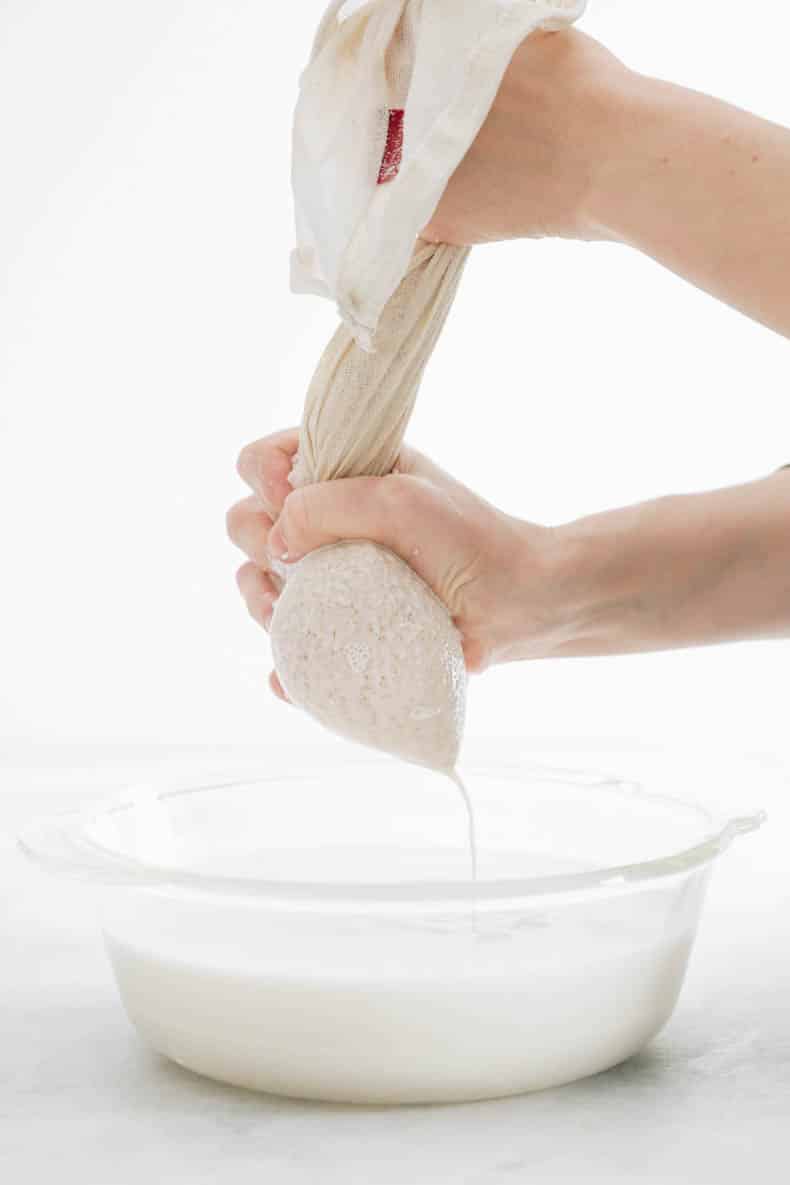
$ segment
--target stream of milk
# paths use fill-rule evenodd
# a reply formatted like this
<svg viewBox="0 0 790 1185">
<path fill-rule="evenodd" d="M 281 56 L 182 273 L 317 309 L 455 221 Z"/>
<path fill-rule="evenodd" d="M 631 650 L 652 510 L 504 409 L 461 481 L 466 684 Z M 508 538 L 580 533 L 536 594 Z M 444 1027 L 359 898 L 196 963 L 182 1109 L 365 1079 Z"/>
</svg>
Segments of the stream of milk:
<svg viewBox="0 0 790 1185">
<path fill-rule="evenodd" d="M 467 787 L 457 771 L 453 770 L 447 775 L 461 794 L 467 815 L 468 838 L 471 866 L 471 877 L 473 882 L 477 881 L 478 861 L 478 848 L 475 816 L 472 802 Z"/>
</svg>

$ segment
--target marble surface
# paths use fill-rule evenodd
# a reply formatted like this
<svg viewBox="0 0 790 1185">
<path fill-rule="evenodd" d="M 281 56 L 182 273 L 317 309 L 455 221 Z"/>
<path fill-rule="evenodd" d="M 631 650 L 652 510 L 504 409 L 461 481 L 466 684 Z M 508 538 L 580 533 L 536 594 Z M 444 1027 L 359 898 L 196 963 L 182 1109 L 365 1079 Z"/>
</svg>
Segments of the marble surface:
<svg viewBox="0 0 790 1185">
<path fill-rule="evenodd" d="M 29 818 L 90 803 L 162 754 L 113 751 L 86 755 L 50 750 L 46 756 L 6 752 L 0 768 L 0 1180 L 28 1185 L 49 1181 L 123 1185 L 151 1180 L 200 1185 L 221 1181 L 243 1185 L 511 1185 L 516 1182 L 638 1182 L 642 1185 L 722 1185 L 751 1178 L 767 1183 L 787 1180 L 790 1116 L 790 784 L 782 773 L 757 774 L 753 794 L 770 812 L 767 826 L 733 847 L 717 866 L 684 990 L 671 1023 L 644 1053 L 615 1070 L 559 1090 L 486 1103 L 439 1107 L 357 1108 L 295 1102 L 235 1090 L 189 1074 L 150 1052 L 140 1043 L 122 1011 L 85 892 L 45 875 L 16 852 L 15 835 Z M 204 757 L 193 751 L 188 758 L 198 769 Z"/>
</svg>

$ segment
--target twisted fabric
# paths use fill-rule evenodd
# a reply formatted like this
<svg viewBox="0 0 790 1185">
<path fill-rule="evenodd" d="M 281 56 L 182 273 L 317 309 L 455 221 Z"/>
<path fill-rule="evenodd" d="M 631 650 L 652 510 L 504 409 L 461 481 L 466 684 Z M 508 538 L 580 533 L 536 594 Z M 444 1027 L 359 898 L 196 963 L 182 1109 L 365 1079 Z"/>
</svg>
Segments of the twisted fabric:
<svg viewBox="0 0 790 1185">
<path fill-rule="evenodd" d="M 380 316 L 373 353 L 362 349 L 345 323 L 341 323 L 321 357 L 308 390 L 300 434 L 298 456 L 291 479 L 293 485 L 366 475 L 383 476 L 393 470 L 414 405 L 422 375 L 449 313 L 470 248 L 431 243 L 418 239 L 406 274 Z"/>
</svg>

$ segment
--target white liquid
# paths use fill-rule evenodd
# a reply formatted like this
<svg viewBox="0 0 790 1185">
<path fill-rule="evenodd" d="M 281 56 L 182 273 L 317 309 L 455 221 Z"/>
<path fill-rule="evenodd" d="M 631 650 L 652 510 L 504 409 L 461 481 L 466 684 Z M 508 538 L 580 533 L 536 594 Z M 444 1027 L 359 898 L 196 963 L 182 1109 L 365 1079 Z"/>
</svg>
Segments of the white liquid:
<svg viewBox="0 0 790 1185">
<path fill-rule="evenodd" d="M 473 881 L 477 881 L 478 851 L 475 817 L 472 802 L 465 784 L 457 772 L 453 770 L 447 775 L 459 791 L 463 800 L 467 816 L 468 838 L 471 866 L 471 877 Z"/>
<path fill-rule="evenodd" d="M 110 922 L 105 936 L 126 1009 L 148 1043 L 185 1067 L 234 1084 L 297 1097 L 356 1102 L 423 1102 L 480 1099 L 557 1085 L 609 1067 L 639 1050 L 668 1019 L 681 985 L 693 931 L 651 940 L 618 917 L 610 919 L 575 905 L 557 916 L 533 912 L 417 915 L 313 914 L 300 910 L 277 912 L 241 902 L 197 908 L 187 899 L 138 895 L 127 916 Z"/>
</svg>

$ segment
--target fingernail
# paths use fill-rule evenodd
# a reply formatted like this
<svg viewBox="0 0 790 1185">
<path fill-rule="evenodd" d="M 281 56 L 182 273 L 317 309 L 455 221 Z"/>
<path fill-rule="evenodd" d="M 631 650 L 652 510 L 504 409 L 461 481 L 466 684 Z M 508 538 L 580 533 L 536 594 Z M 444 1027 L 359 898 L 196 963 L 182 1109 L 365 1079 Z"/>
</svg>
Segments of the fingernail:
<svg viewBox="0 0 790 1185">
<path fill-rule="evenodd" d="M 287 547 L 281 531 L 278 525 L 275 525 L 269 534 L 268 549 L 273 558 L 282 560 L 286 560 L 288 556 Z"/>
</svg>

